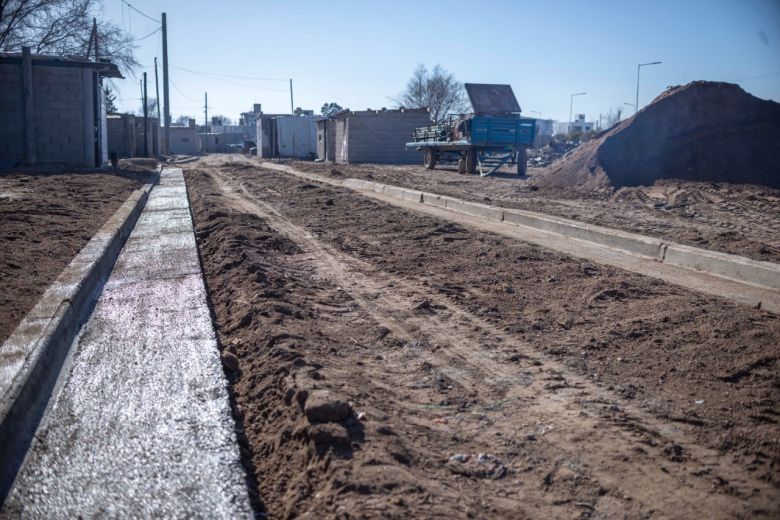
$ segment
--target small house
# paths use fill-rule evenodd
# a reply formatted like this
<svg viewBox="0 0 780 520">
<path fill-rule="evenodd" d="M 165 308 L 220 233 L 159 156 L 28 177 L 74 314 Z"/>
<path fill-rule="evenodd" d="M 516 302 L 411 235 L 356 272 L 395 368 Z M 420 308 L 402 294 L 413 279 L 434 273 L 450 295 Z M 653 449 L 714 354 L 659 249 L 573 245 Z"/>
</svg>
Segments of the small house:
<svg viewBox="0 0 780 520">
<path fill-rule="evenodd" d="M 9 163 L 65 163 L 90 167 L 99 166 L 108 161 L 106 110 L 101 78 L 123 78 L 116 65 L 105 60 L 93 61 L 83 58 L 78 58 L 32 54 L 28 47 L 21 53 L 0 53 L 0 160 Z"/>
<path fill-rule="evenodd" d="M 430 116 L 427 109 L 399 109 L 389 110 L 384 108 L 380 110 L 351 111 L 344 110 L 333 115 L 329 119 L 318 124 L 317 147 L 319 159 L 341 163 L 365 163 L 410 164 L 419 162 L 421 156 L 417 150 L 406 148 L 406 144 L 412 140 L 415 128 L 431 124 Z"/>
</svg>

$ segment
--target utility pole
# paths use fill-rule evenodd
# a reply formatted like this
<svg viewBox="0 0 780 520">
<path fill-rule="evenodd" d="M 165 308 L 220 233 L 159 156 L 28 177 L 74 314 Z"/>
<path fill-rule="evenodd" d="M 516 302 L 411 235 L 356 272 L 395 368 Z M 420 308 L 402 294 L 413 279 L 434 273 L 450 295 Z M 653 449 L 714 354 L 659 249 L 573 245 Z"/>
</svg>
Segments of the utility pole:
<svg viewBox="0 0 780 520">
<path fill-rule="evenodd" d="M 208 95 L 206 91 L 205 95 L 204 108 L 204 126 L 207 133 L 208 131 Z"/>
<path fill-rule="evenodd" d="M 143 146 L 144 153 L 144 157 L 148 157 L 148 108 L 147 85 L 147 74 L 145 71 L 143 74 L 143 106 L 144 128 L 144 148 Z"/>
<path fill-rule="evenodd" d="M 290 90 L 291 110 L 291 114 L 294 115 L 294 111 L 293 92 L 293 81 L 291 77 L 290 82 Z"/>
<path fill-rule="evenodd" d="M 167 41 L 167 22 L 166 13 L 163 12 L 161 17 L 162 25 L 162 39 L 163 61 L 163 79 L 164 101 L 165 108 L 164 119 L 164 149 L 165 153 L 170 153 L 170 123 L 171 117 L 170 113 L 169 90 L 168 58 Z M 158 105 L 159 103 L 159 91 L 158 93 Z"/>
<path fill-rule="evenodd" d="M 641 67 L 646 66 L 661 64 L 661 61 L 654 62 L 650 62 L 646 63 L 638 64 L 637 69 L 637 86 L 636 90 L 635 109 L 635 114 L 637 113 L 639 106 L 638 102 L 639 94 L 640 72 Z"/>
<path fill-rule="evenodd" d="M 159 149 L 159 134 L 160 128 L 162 124 L 161 113 L 161 107 L 159 92 L 159 85 L 157 63 L 157 57 L 154 58 L 155 72 L 156 96 L 157 109 L 158 123 L 158 128 L 157 133 L 158 137 L 157 142 L 157 146 Z M 159 154 L 160 150 L 158 149 L 156 153 Z"/>
</svg>

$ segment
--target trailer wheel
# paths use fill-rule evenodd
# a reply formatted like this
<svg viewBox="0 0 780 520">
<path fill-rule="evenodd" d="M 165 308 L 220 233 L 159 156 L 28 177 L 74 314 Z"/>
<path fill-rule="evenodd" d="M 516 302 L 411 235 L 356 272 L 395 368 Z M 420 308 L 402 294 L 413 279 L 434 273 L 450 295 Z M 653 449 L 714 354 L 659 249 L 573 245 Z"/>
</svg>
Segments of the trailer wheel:
<svg viewBox="0 0 780 520">
<path fill-rule="evenodd" d="M 527 173 L 527 152 L 525 148 L 521 148 L 517 153 L 517 173 L 519 177 L 526 177 Z"/>
<path fill-rule="evenodd" d="M 461 174 L 465 174 L 467 171 L 467 160 L 466 155 L 461 154 L 459 157 L 458 164 L 458 173 Z"/>
<path fill-rule="evenodd" d="M 426 147 L 424 154 L 424 158 L 423 163 L 426 169 L 430 169 L 431 170 L 435 168 L 437 161 L 437 156 L 436 152 L 432 149 Z"/>
<path fill-rule="evenodd" d="M 466 172 L 470 175 L 474 175 L 477 171 L 477 165 L 478 161 L 477 156 L 477 150 L 472 148 L 467 151 L 466 158 Z"/>
</svg>

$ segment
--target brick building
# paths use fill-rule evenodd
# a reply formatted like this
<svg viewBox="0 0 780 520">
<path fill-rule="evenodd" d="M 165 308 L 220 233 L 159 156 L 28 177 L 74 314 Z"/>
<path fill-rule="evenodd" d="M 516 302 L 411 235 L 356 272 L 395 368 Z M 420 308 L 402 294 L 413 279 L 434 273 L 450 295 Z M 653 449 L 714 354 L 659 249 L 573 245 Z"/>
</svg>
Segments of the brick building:
<svg viewBox="0 0 780 520">
<path fill-rule="evenodd" d="M 416 109 L 370 110 L 362 111 L 344 110 L 334 115 L 326 121 L 318 124 L 317 146 L 318 158 L 339 163 L 365 163 L 410 164 L 421 161 L 419 151 L 405 148 L 406 143 L 411 141 L 416 127 L 431 124 L 428 109 Z"/>
<path fill-rule="evenodd" d="M 31 54 L 28 47 L 21 53 L 0 53 L 0 160 L 7 163 L 66 163 L 87 166 L 98 166 L 108 160 L 105 102 L 101 82 L 103 77 L 123 78 L 115 64 L 105 61 L 95 62 L 85 59 Z"/>
</svg>

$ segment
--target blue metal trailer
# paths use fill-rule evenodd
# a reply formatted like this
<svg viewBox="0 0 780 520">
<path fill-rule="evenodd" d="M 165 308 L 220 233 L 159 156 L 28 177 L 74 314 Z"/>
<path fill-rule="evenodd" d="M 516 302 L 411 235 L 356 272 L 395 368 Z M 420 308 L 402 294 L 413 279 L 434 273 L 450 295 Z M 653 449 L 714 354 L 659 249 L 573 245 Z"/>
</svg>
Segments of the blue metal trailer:
<svg viewBox="0 0 780 520">
<path fill-rule="evenodd" d="M 416 149 L 424 152 L 424 165 L 429 169 L 433 169 L 437 163 L 442 161 L 457 162 L 461 173 L 478 173 L 482 176 L 490 175 L 506 164 L 516 164 L 518 175 L 525 176 L 527 169 L 526 149 L 534 143 L 537 120 L 520 117 L 520 108 L 509 85 L 487 85 L 465 84 L 474 109 L 474 114 L 450 119 L 439 124 L 416 128 L 413 142 L 406 143 L 407 147 Z"/>
</svg>

